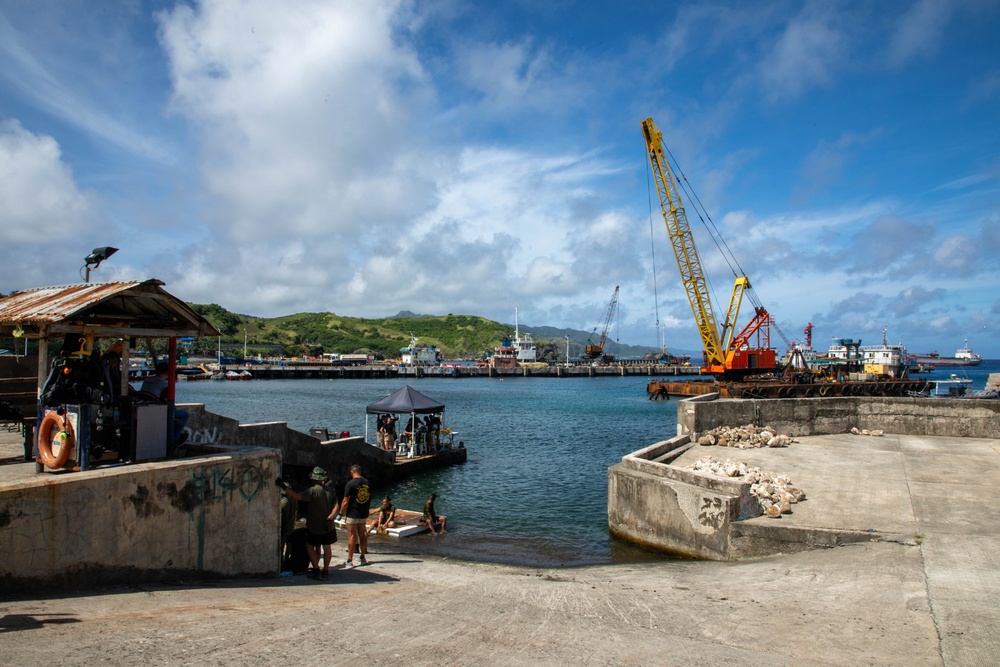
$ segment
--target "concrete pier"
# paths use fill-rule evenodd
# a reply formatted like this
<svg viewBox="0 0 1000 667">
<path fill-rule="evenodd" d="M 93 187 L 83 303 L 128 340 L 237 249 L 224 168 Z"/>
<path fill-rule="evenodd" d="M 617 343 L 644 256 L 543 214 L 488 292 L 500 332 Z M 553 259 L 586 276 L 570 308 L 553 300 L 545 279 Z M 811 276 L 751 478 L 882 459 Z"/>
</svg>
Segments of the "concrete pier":
<svg viewBox="0 0 1000 667">
<path fill-rule="evenodd" d="M 807 436 L 776 456 L 800 446 L 805 460 L 815 457 L 825 479 L 801 479 L 810 497 L 791 516 L 771 522 L 799 521 L 803 530 L 831 520 L 853 530 L 873 527 L 888 536 L 890 521 L 906 529 L 890 539 L 728 562 L 658 559 L 590 567 L 540 569 L 465 562 L 421 555 L 422 537 L 413 537 L 405 553 L 392 552 L 373 539 L 369 566 L 349 569 L 336 568 L 325 583 L 299 577 L 153 583 L 75 592 L 0 591 L 0 655 L 5 663 L 102 664 L 112 665 L 209 663 L 222 666 L 290 661 L 302 664 L 524 665 L 824 665 L 994 665 L 1000 640 L 1000 529 L 996 489 L 1000 444 L 994 439 L 949 439 L 934 435 L 879 438 L 839 435 Z M 439 550 L 462 526 L 433 539 Z M 736 458 L 746 451 L 699 447 Z M 376 630 L 371 619 L 392 619 L 387 631 Z M 12 441 L 7 461 L 20 454 L 17 441 Z M 858 449 L 841 462 L 832 452 Z M 7 548 L 9 536 L 0 530 L 0 551 Z M 855 492 L 875 503 L 853 503 Z"/>
</svg>

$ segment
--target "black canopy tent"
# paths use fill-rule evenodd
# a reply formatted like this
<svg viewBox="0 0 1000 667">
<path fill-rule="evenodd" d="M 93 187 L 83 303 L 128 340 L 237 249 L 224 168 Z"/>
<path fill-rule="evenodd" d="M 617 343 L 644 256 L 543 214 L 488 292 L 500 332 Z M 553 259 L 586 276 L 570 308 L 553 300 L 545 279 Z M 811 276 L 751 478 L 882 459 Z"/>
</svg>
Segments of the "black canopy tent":
<svg viewBox="0 0 1000 667">
<path fill-rule="evenodd" d="M 368 423 L 367 414 L 411 414 L 411 419 L 418 414 L 430 414 L 443 413 L 445 409 L 444 405 L 426 396 L 408 385 L 403 387 L 385 398 L 368 405 L 366 409 L 366 426 L 365 441 L 368 442 Z"/>
</svg>

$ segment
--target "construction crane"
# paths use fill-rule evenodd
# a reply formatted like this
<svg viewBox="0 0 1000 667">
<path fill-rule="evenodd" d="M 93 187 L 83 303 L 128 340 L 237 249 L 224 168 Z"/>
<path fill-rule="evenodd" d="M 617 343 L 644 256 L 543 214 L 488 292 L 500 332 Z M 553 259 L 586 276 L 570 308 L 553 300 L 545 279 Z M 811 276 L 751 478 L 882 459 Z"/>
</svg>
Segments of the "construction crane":
<svg viewBox="0 0 1000 667">
<path fill-rule="evenodd" d="M 619 286 L 616 286 L 609 304 L 605 317 L 602 332 L 599 340 L 595 345 L 592 341 L 593 334 L 596 333 L 596 327 L 587 342 L 585 349 L 585 354 L 588 358 L 595 359 L 604 355 L 604 348 L 617 305 L 619 292 Z M 609 360 L 609 355 L 604 357 L 606 361 Z"/>
<path fill-rule="evenodd" d="M 651 118 L 642 121 L 642 129 L 668 235 L 678 265 L 683 286 L 688 298 L 704 348 L 704 363 L 701 371 L 728 379 L 735 379 L 755 374 L 774 372 L 777 367 L 775 351 L 770 348 L 770 329 L 773 319 L 752 293 L 750 281 L 743 272 L 734 270 L 735 280 L 729 304 L 721 329 L 717 324 L 705 277 L 673 172 L 666 158 L 662 143 L 662 135 Z M 734 332 L 744 293 L 748 296 L 754 307 L 753 318 L 738 334 Z"/>
</svg>

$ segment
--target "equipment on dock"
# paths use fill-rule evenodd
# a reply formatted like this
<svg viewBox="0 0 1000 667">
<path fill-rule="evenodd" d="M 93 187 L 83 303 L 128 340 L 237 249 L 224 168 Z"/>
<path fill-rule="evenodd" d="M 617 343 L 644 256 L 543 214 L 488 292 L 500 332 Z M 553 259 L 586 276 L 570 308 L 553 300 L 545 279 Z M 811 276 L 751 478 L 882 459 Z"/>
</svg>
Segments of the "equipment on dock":
<svg viewBox="0 0 1000 667">
<path fill-rule="evenodd" d="M 592 342 L 593 333 L 596 333 L 596 326 L 585 347 L 585 355 L 591 359 L 596 359 L 600 356 L 606 363 L 613 360 L 613 355 L 604 355 L 604 348 L 617 305 L 619 292 L 619 286 L 616 286 L 605 315 L 602 331 L 599 340 L 596 344 Z"/>
<path fill-rule="evenodd" d="M 735 280 L 727 311 L 720 330 L 716 320 L 705 277 L 675 178 L 667 159 L 662 143 L 662 134 L 651 119 L 641 122 L 650 164 L 658 192 L 662 212 L 681 277 L 701 338 L 705 355 L 702 371 L 728 379 L 734 379 L 756 374 L 776 372 L 777 368 L 775 351 L 770 348 L 770 329 L 774 320 L 753 293 L 749 279 L 729 253 L 728 260 L 735 276 Z M 735 328 L 744 294 L 754 306 L 754 316 L 738 334 Z"/>
<path fill-rule="evenodd" d="M 62 469 L 83 470 L 101 465 L 126 463 L 166 458 L 183 439 L 183 413 L 174 405 L 174 380 L 176 376 L 177 340 L 182 337 L 221 335 L 212 324 L 179 299 L 162 290 L 163 283 L 155 279 L 117 283 L 89 283 L 33 289 L 0 297 L 0 336 L 18 331 L 21 337 L 38 341 L 38 356 L 35 452 L 36 472 Z M 147 350 L 153 351 L 152 338 L 167 338 L 166 391 L 155 396 L 130 388 L 129 341 L 145 338 Z M 116 249 L 99 247 L 86 261 L 96 266 Z M 50 342 L 62 341 L 62 348 L 49 358 Z"/>
</svg>

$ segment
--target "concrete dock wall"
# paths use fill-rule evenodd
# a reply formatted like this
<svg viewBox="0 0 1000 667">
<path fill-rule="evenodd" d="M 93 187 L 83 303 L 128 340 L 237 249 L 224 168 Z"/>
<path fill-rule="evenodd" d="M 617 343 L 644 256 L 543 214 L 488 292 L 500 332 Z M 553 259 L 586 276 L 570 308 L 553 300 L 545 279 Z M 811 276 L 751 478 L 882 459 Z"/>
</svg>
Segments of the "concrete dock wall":
<svg viewBox="0 0 1000 667">
<path fill-rule="evenodd" d="M 732 479 L 717 478 L 670 466 L 671 461 L 692 446 L 685 435 L 670 440 L 658 443 L 623 458 L 622 462 L 609 468 L 609 528 L 616 537 L 648 547 L 699 558 L 722 559 L 730 557 L 729 537 L 731 523 L 759 515 L 760 507 L 755 497 L 749 493 L 750 484 Z"/>
<path fill-rule="evenodd" d="M 749 423 L 773 426 L 781 433 L 798 436 L 847 433 L 853 428 L 875 430 L 904 435 L 930 435 L 993 438 L 1000 432 L 1000 400 L 929 398 L 859 397 L 785 399 L 720 399 L 714 394 L 694 400 L 686 400 L 678 402 L 678 434 L 692 437 L 721 425 L 735 426 Z"/>
<path fill-rule="evenodd" d="M 728 560 L 874 539 L 873 534 L 854 530 L 790 530 L 782 526 L 743 521 L 759 515 L 761 507 L 749 492 L 750 485 L 731 479 L 723 479 L 673 466 L 673 461 L 691 447 L 697 436 L 720 425 L 735 426 L 751 423 L 760 426 L 773 426 L 780 433 L 796 436 L 810 436 L 849 433 L 853 427 L 901 435 L 962 437 L 995 439 L 1000 433 L 1000 401 L 928 398 L 882 398 L 868 397 L 793 399 L 719 399 L 717 393 L 678 401 L 678 435 L 675 439 L 655 444 L 626 456 L 608 472 L 608 511 L 610 532 L 622 539 L 654 549 L 700 558 Z"/>
<path fill-rule="evenodd" d="M 277 448 L 288 471 L 304 480 L 313 467 L 318 466 L 325 468 L 334 482 L 345 483 L 350 477 L 349 467 L 356 463 L 362 466 L 368 479 L 375 484 L 391 480 L 394 473 L 393 454 L 365 442 L 363 434 L 323 441 L 308 434 L 288 428 L 286 422 L 270 422 L 251 424 L 241 424 L 236 420 L 207 411 L 203 404 L 185 404 L 181 407 L 190 413 L 189 428 L 189 442 L 208 445 L 219 444 Z"/>
<path fill-rule="evenodd" d="M 0 591 L 60 589 L 105 583 L 143 583 L 196 576 L 274 575 L 278 570 L 279 493 L 273 483 L 280 470 L 280 454 L 273 449 L 241 448 L 224 453 L 221 447 L 211 455 L 61 474 L 40 475 L 3 486 L 0 498 Z"/>
</svg>

